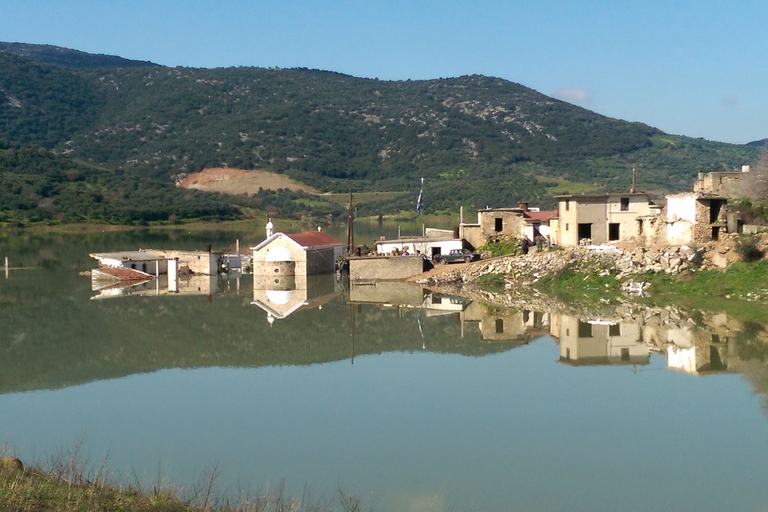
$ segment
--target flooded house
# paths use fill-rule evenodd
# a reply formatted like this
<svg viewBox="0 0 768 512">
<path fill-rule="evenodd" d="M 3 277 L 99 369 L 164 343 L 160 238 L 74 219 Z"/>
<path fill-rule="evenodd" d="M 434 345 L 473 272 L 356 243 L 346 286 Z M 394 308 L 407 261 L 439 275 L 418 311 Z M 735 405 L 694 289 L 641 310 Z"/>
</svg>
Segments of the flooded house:
<svg viewBox="0 0 768 512">
<path fill-rule="evenodd" d="M 299 233 L 272 233 L 268 230 L 266 239 L 257 245 L 251 248 L 253 252 L 253 275 L 271 276 L 275 278 L 286 277 L 292 277 L 298 283 L 309 275 L 321 274 L 334 272 L 337 260 L 344 255 L 344 245 L 332 236 L 322 231 L 311 231 Z"/>
<path fill-rule="evenodd" d="M 222 253 L 209 250 L 198 251 L 160 250 L 152 249 L 146 250 L 113 252 L 105 253 L 91 253 L 91 257 L 97 260 L 101 268 L 124 268 L 136 270 L 155 276 L 167 274 L 170 262 L 175 260 L 175 264 L 170 264 L 172 269 L 182 273 L 213 275 L 218 274 Z"/>
<path fill-rule="evenodd" d="M 624 241 L 645 235 L 648 224 L 660 214 L 660 207 L 654 203 L 646 193 L 627 193 L 625 194 L 576 195 L 563 195 L 555 196 L 558 200 L 558 216 L 557 229 L 552 241 L 560 246 L 574 246 Z"/>
<path fill-rule="evenodd" d="M 100 268 L 111 269 L 127 269 L 136 270 L 151 276 L 155 276 L 167 273 L 167 258 L 157 252 L 145 250 L 140 250 L 136 251 L 125 251 L 102 253 L 93 253 L 89 255 L 97 261 Z"/>
</svg>

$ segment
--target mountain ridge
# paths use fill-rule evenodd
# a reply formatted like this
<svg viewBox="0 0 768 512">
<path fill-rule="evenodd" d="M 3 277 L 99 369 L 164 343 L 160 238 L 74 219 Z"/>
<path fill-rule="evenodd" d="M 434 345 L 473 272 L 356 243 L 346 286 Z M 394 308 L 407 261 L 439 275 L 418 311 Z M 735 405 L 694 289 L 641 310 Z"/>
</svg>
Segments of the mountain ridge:
<svg viewBox="0 0 768 512">
<path fill-rule="evenodd" d="M 552 98 L 520 84 L 499 78 L 475 75 L 429 80 L 388 81 L 304 68 L 280 69 L 241 67 L 206 69 L 141 65 L 75 68 L 42 64 L 24 56 L 0 51 L 0 138 L 48 148 L 60 155 L 85 161 L 132 176 L 171 184 L 180 176 L 213 167 L 253 169 L 282 173 L 313 188 L 330 192 L 411 190 L 422 176 L 428 180 L 428 208 L 455 212 L 460 204 L 470 208 L 515 204 L 520 199 L 551 206 L 553 193 L 577 190 L 612 191 L 629 189 L 633 164 L 638 168 L 638 186 L 658 193 L 688 189 L 698 171 L 729 170 L 757 160 L 761 147 L 729 144 L 667 134 L 648 125 L 619 120 Z M 406 199 L 376 206 L 372 214 L 412 208 Z M 295 214 L 307 200 L 293 196 Z M 264 201 L 247 202 L 240 205 L 265 207 Z"/>
</svg>

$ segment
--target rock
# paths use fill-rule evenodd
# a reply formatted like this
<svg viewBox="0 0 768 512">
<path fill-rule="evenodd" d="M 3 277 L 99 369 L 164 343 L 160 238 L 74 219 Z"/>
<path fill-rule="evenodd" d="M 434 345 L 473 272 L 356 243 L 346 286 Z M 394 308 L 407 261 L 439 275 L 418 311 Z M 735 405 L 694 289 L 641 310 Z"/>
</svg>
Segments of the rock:
<svg viewBox="0 0 768 512">
<path fill-rule="evenodd" d="M 23 462 L 22 464 L 21 460 L 15 457 L 4 457 L 0 459 L 0 469 L 10 470 L 14 470 L 23 471 L 24 469 Z"/>
</svg>

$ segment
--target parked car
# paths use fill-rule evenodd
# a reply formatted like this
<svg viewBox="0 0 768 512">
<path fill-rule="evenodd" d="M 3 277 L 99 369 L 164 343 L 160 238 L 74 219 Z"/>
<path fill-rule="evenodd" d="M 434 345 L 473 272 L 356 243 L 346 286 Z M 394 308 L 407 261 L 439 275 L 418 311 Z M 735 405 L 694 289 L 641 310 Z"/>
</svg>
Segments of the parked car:
<svg viewBox="0 0 768 512">
<path fill-rule="evenodd" d="M 442 264 L 461 262 L 470 263 L 468 262 L 479 260 L 480 258 L 479 254 L 473 253 L 466 249 L 455 249 L 446 254 L 442 254 L 435 257 L 435 262 Z"/>
</svg>

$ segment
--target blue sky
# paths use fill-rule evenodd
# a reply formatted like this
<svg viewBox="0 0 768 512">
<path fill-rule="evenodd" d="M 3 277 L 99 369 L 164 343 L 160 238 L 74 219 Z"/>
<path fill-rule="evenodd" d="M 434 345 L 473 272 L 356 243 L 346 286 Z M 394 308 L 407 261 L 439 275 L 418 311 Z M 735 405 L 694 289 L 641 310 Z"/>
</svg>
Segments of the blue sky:
<svg viewBox="0 0 768 512">
<path fill-rule="evenodd" d="M 179 1 L 161 0 L 0 0 L 0 41 L 54 44 L 89 52 L 111 54 L 173 66 L 216 67 L 227 66 L 308 67 L 383 79 L 428 79 L 477 73 L 504 78 L 612 117 L 649 124 L 670 133 L 741 144 L 768 137 L 768 1 L 722 0 L 678 1 L 644 0 L 627 1 L 575 0 L 372 1 L 260 0 Z"/>
</svg>

